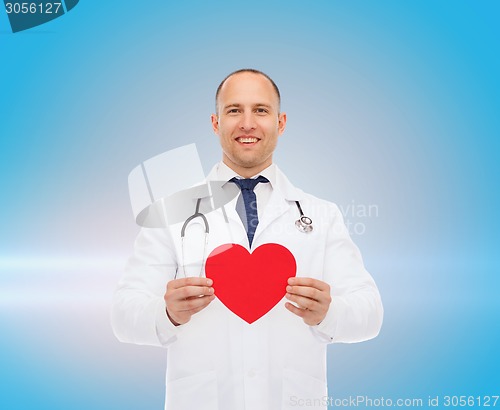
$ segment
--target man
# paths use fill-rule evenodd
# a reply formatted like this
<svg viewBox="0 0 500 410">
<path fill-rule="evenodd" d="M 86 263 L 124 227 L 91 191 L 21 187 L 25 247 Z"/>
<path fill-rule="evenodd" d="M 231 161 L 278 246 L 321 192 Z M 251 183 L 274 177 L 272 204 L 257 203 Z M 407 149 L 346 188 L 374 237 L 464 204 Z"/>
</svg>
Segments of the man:
<svg viewBox="0 0 500 410">
<path fill-rule="evenodd" d="M 332 342 L 356 342 L 376 337 L 382 324 L 383 309 L 375 283 L 364 267 L 358 250 L 349 237 L 339 210 L 335 205 L 306 194 L 293 186 L 273 162 L 273 153 L 286 125 L 286 114 L 280 111 L 280 96 L 278 88 L 268 76 L 256 70 L 244 69 L 230 74 L 220 85 L 216 94 L 216 113 L 211 116 L 213 130 L 219 138 L 222 149 L 222 162 L 215 166 L 206 180 L 228 181 L 226 186 L 239 186 L 242 194 L 226 206 L 228 213 L 214 211 L 207 215 L 211 227 L 206 254 L 228 244 L 239 244 L 251 252 L 272 243 L 292 254 L 296 265 L 296 275 L 291 274 L 282 291 L 285 297 L 266 313 L 253 322 L 242 320 L 242 315 L 217 298 L 217 283 L 206 277 L 191 277 L 183 265 L 184 254 L 180 240 L 181 224 L 164 229 L 143 229 L 136 242 L 135 251 L 115 296 L 112 318 L 115 333 L 121 341 L 168 347 L 166 409 L 266 410 L 306 408 L 326 408 L 326 344 Z M 267 277 L 252 284 L 237 297 L 250 306 L 258 301 L 254 289 L 266 291 L 273 280 L 271 271 Z M 295 228 L 300 206 L 314 222 L 313 230 L 308 233 Z M 235 267 L 234 276 L 244 269 Z M 207 269 L 213 260 L 208 257 Z"/>
</svg>

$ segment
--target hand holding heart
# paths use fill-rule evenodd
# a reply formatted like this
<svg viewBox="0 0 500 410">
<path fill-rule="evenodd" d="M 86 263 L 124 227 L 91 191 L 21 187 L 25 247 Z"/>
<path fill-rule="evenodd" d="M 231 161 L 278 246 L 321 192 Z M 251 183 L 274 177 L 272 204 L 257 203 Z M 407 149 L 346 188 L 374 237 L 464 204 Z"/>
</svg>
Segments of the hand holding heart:
<svg viewBox="0 0 500 410">
<path fill-rule="evenodd" d="M 211 279 L 196 277 L 189 277 L 173 280 L 168 282 L 166 291 L 164 298 L 166 305 L 166 313 L 172 323 L 176 326 L 187 323 L 191 318 L 192 315 L 202 310 L 215 298 L 214 294 L 214 290 L 212 286 L 213 282 Z"/>
<path fill-rule="evenodd" d="M 278 244 L 266 244 L 259 247 L 250 254 L 244 247 L 234 244 L 224 244 L 215 249 L 207 259 L 205 269 L 207 278 L 192 277 L 173 280 L 168 283 L 164 297 L 166 304 L 166 312 L 171 322 L 176 326 L 187 323 L 192 315 L 207 307 L 214 298 L 214 288 L 216 288 L 218 298 L 227 308 L 249 324 L 253 323 L 268 312 L 285 296 L 289 301 L 285 305 L 288 310 L 302 318 L 307 325 L 318 325 L 325 317 L 331 302 L 330 287 L 327 283 L 316 279 L 300 277 L 295 277 L 296 269 L 295 259 L 288 249 Z"/>
<path fill-rule="evenodd" d="M 286 292 L 287 280 L 296 274 L 296 262 L 292 253 L 284 246 L 274 243 L 270 243 L 259 246 L 251 253 L 245 248 L 237 244 L 228 243 L 215 248 L 208 257 L 205 267 L 206 277 L 212 279 L 217 298 L 231 311 L 249 324 L 253 323 L 269 312 L 282 299 Z"/>
<path fill-rule="evenodd" d="M 313 278 L 295 277 L 288 278 L 288 285 L 286 288 L 286 298 L 290 301 L 296 303 L 298 307 L 288 302 L 284 305 L 287 309 L 303 319 L 306 324 L 313 326 L 318 325 L 325 318 L 331 302 L 330 287 L 327 283 Z"/>
</svg>

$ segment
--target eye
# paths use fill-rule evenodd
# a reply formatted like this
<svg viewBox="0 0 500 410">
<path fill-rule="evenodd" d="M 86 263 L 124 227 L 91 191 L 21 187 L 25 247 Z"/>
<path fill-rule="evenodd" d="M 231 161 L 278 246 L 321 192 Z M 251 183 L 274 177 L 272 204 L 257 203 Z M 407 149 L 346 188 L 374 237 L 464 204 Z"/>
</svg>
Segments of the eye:
<svg viewBox="0 0 500 410">
<path fill-rule="evenodd" d="M 239 112 L 239 109 L 237 108 L 231 108 L 233 109 L 229 109 L 227 112 L 227 114 L 235 114 Z"/>
<path fill-rule="evenodd" d="M 261 114 L 267 114 L 268 112 L 269 111 L 265 108 L 257 108 L 256 111 L 256 113 Z"/>
</svg>

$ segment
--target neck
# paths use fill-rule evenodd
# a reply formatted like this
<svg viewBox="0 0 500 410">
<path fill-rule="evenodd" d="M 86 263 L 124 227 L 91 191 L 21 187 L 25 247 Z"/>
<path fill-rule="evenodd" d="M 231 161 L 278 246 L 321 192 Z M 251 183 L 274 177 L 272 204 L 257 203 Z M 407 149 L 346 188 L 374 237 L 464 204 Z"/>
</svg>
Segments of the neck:
<svg viewBox="0 0 500 410">
<path fill-rule="evenodd" d="M 239 166 L 233 163 L 226 158 L 223 158 L 223 163 L 226 165 L 242 177 L 247 179 L 252 177 L 258 174 L 268 167 L 272 164 L 272 160 L 269 161 L 258 166 L 252 167 L 247 167 Z"/>
</svg>

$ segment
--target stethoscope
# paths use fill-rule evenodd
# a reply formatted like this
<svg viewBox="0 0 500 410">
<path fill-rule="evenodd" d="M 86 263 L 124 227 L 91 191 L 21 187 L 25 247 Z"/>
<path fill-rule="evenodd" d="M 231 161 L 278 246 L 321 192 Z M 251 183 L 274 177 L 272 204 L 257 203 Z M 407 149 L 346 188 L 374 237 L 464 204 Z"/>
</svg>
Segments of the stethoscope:
<svg viewBox="0 0 500 410">
<path fill-rule="evenodd" d="M 204 266 L 206 259 L 206 250 L 208 242 L 209 228 L 209 224 L 207 219 L 205 215 L 199 211 L 201 200 L 202 199 L 198 197 L 196 205 L 195 213 L 186 219 L 181 229 L 181 247 L 182 267 L 184 275 L 186 276 L 185 257 L 185 251 L 184 246 L 186 230 L 190 222 L 199 217 L 202 219 L 205 227 L 205 232 L 202 262 L 199 275 L 201 278 L 203 271 Z M 177 273 L 176 271 L 174 278 L 175 280 L 177 277 Z"/>
<path fill-rule="evenodd" d="M 299 201 L 295 201 L 296 204 L 300 213 L 300 217 L 299 218 L 295 223 L 295 225 L 300 232 L 306 233 L 310 233 L 313 229 L 312 223 L 312 219 L 309 217 L 305 216 L 303 212 L 300 204 Z"/>
<path fill-rule="evenodd" d="M 199 211 L 201 201 L 201 197 L 197 199 L 195 212 L 189 217 L 185 221 L 181 229 L 181 241 L 182 265 L 184 275 L 186 272 L 184 259 L 184 244 L 187 228 L 190 222 L 197 218 L 202 218 L 205 229 L 205 233 L 202 263 L 200 269 L 200 276 L 202 275 L 203 269 L 206 259 L 206 250 L 208 242 L 209 228 L 209 224 L 205 215 Z M 295 201 L 295 202 L 300 214 L 299 219 L 295 221 L 295 225 L 298 230 L 303 233 L 309 233 L 313 231 L 312 218 L 305 216 L 299 201 Z M 176 273 L 174 278 L 178 277 Z"/>
</svg>

